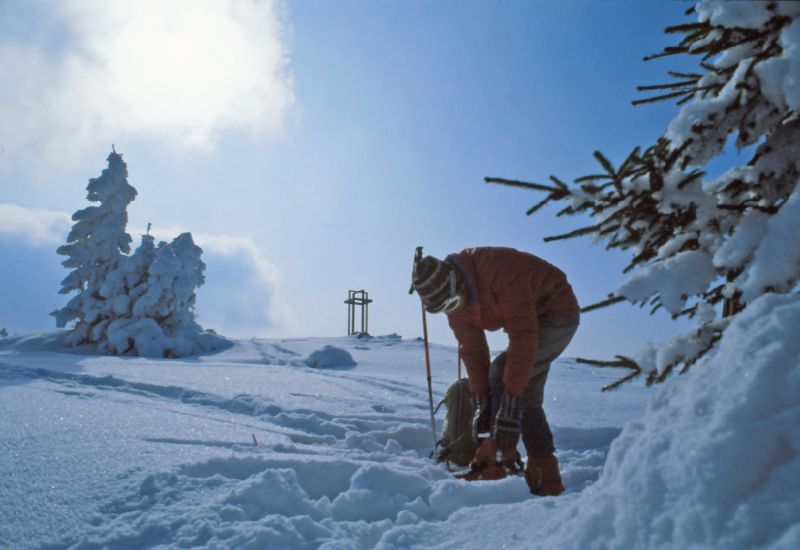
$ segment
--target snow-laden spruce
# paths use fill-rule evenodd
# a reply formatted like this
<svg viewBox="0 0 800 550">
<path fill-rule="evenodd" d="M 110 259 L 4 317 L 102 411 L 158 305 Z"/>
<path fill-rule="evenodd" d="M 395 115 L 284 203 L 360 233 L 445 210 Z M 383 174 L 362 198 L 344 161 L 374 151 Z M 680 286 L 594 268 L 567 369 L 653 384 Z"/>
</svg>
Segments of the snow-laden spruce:
<svg viewBox="0 0 800 550">
<path fill-rule="evenodd" d="M 696 55 L 702 59 L 697 73 L 670 72 L 675 82 L 639 88 L 660 95 L 633 102 L 644 103 L 674 98 L 682 108 L 657 143 L 642 150 L 638 146 L 618 168 L 599 152 L 594 153 L 604 172 L 576 179 L 572 187 L 553 177 L 554 186 L 486 178 L 492 182 L 519 186 L 549 193 L 529 214 L 552 200 L 568 202 L 560 214 L 592 216 L 594 224 L 548 240 L 591 234 L 609 247 L 632 252 L 632 259 L 625 271 L 631 275 L 596 307 L 623 301 L 668 311 L 673 317 L 684 316 L 698 320 L 698 329 L 639 355 L 635 362 L 625 357 L 617 364 L 648 373 L 648 382 L 664 380 L 680 364 L 684 371 L 714 347 L 733 318 L 764 293 L 796 293 L 800 272 L 800 249 L 796 240 L 800 230 L 800 112 L 800 2 L 732 2 L 704 0 L 688 11 L 697 15 L 696 21 L 667 28 L 668 33 L 686 35 L 680 43 L 648 59 L 678 54 Z M 722 155 L 729 141 L 741 150 L 750 147 L 749 160 L 744 166 L 734 166 L 718 177 L 709 178 L 704 170 L 709 161 Z"/>
<path fill-rule="evenodd" d="M 103 288 L 107 275 L 119 267 L 130 249 L 131 237 L 126 231 L 127 221 L 127 206 L 135 199 L 137 192 L 128 182 L 127 166 L 115 150 L 107 157 L 108 165 L 99 178 L 91 178 L 87 186 L 87 199 L 100 205 L 87 207 L 74 213 L 72 217 L 74 224 L 67 238 L 67 244 L 58 248 L 57 253 L 69 257 L 61 264 L 74 270 L 62 281 L 61 294 L 78 293 L 61 309 L 53 312 L 58 327 L 62 328 L 75 321 L 67 341 L 74 345 L 98 340 L 98 326 L 114 315 L 114 302 Z"/>
<path fill-rule="evenodd" d="M 196 354 L 217 349 L 226 341 L 211 331 L 204 331 L 195 321 L 195 290 L 204 283 L 205 264 L 201 260 L 202 250 L 194 243 L 190 233 L 182 233 L 170 243 L 161 242 L 156 246 L 153 236 L 143 234 L 140 246 L 129 256 L 131 237 L 126 231 L 128 205 L 138 193 L 127 181 L 127 166 L 115 149 L 108 157 L 108 168 L 89 182 L 87 199 L 101 203 L 76 212 L 72 217 L 76 222 L 67 239 L 68 243 L 58 249 L 58 253 L 70 257 L 62 263 L 66 267 L 75 268 L 62 283 L 61 293 L 78 292 L 65 307 L 53 313 L 60 329 L 75 321 L 64 341 L 70 345 L 94 344 L 101 353 L 139 355 L 153 357 L 176 357 Z"/>
</svg>

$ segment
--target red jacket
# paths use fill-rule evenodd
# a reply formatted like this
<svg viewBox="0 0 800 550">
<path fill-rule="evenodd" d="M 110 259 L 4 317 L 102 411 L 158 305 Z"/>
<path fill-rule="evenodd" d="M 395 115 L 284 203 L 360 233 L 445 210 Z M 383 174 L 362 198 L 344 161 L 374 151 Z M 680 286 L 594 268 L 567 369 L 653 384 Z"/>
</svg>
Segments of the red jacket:
<svg viewBox="0 0 800 550">
<path fill-rule="evenodd" d="M 446 260 L 454 265 L 464 274 L 469 290 L 468 305 L 448 315 L 448 321 L 457 338 L 468 374 L 472 394 L 483 395 L 489 394 L 488 371 L 490 356 L 484 330 L 494 331 L 503 328 L 509 339 L 504 380 L 505 392 L 517 396 L 521 395 L 528 381 L 538 346 L 539 320 L 549 315 L 567 315 L 579 313 L 578 303 L 564 273 L 554 266 L 536 256 L 510 248 L 494 247 L 477 247 L 448 256 Z"/>
</svg>

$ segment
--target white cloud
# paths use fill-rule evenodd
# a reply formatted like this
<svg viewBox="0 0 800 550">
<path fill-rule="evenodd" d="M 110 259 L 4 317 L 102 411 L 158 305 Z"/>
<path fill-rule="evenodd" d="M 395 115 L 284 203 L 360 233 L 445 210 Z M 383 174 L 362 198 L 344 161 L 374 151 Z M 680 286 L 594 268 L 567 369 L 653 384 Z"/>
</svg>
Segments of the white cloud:
<svg viewBox="0 0 800 550">
<path fill-rule="evenodd" d="M 38 245 L 56 245 L 63 244 L 71 226 L 71 220 L 69 215 L 63 212 L 40 209 L 29 209 L 12 203 L 0 203 L 0 237 L 6 237 L 29 244 Z"/>
<path fill-rule="evenodd" d="M 22 14 L 11 15 L 12 6 L 6 6 L 0 20 L 0 137 L 7 156 L 46 153 L 48 160 L 77 160 L 92 147 L 105 146 L 129 137 L 154 139 L 182 148 L 210 148 L 221 132 L 232 127 L 267 133 L 279 131 L 293 97 L 280 5 L 271 0 L 103 0 L 64 0 L 53 2 L 16 5 Z"/>
<path fill-rule="evenodd" d="M 205 284 L 198 292 L 197 309 L 199 320 L 205 328 L 212 328 L 224 335 L 235 337 L 274 336 L 289 333 L 294 324 L 294 315 L 291 309 L 282 299 L 277 289 L 279 282 L 279 273 L 276 267 L 266 259 L 263 253 L 252 239 L 232 236 L 199 234 L 194 236 L 197 244 L 203 248 L 203 259 L 207 266 Z"/>
</svg>

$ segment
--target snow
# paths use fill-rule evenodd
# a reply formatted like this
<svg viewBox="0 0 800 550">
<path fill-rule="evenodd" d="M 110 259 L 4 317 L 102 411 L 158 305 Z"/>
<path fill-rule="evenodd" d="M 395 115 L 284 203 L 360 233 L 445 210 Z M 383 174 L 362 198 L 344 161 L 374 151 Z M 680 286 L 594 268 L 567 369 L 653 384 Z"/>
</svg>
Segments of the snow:
<svg viewBox="0 0 800 550">
<path fill-rule="evenodd" d="M 716 26 L 751 28 L 760 28 L 771 18 L 776 14 L 791 17 L 797 17 L 800 13 L 800 5 L 793 1 L 751 2 L 747 0 L 701 0 L 696 7 L 699 21 L 707 21 Z"/>
<path fill-rule="evenodd" d="M 697 302 L 699 329 L 642 351 L 639 365 L 657 372 L 709 349 L 688 373 L 650 390 L 629 383 L 610 395 L 598 391 L 620 374 L 559 359 L 551 371 L 545 402 L 567 491 L 558 498 L 533 498 L 519 476 L 494 482 L 464 482 L 429 460 L 431 438 L 422 340 L 403 340 L 399 335 L 230 341 L 194 323 L 194 289 L 204 281 L 201 252 L 188 233 L 157 247 L 148 235 L 130 256 L 125 209 L 135 196 L 120 156 L 113 151 L 102 177 L 90 180 L 88 199 L 102 203 L 76 212 L 68 244 L 59 249 L 74 270 L 63 282 L 63 293 L 88 288 L 57 315 L 60 327 L 77 319 L 74 331 L 0 337 L 0 547 L 5 548 L 423 548 L 800 548 L 800 295 L 796 292 L 800 271 L 797 139 L 800 122 L 791 110 L 800 105 L 800 27 L 797 20 L 780 29 L 781 55 L 760 59 L 757 45 L 743 44 L 710 60 L 715 67 L 733 69 L 729 81 L 710 70 L 699 84 L 724 83 L 720 91 L 686 103 L 665 135 L 678 143 L 693 136 L 695 122 L 714 121 L 712 131 L 686 149 L 691 166 L 704 166 L 737 131 L 736 146 L 758 144 L 754 160 L 711 181 L 687 180 L 684 168 L 668 170 L 657 196 L 661 214 L 696 209 L 696 219 L 659 245 L 658 255 L 615 291 L 633 302 L 644 302 L 655 294 L 673 315 L 725 274 L 724 297 L 741 296 L 744 310 L 719 321 L 713 303 Z M 778 14 L 798 19 L 800 2 L 755 3 L 700 0 L 697 16 L 719 26 L 758 28 Z M 456 350 L 432 345 L 433 391 L 437 403 L 456 377 Z M 722 117 L 729 104 L 749 94 L 753 102 L 746 118 Z"/>
<path fill-rule="evenodd" d="M 177 359 L 86 355 L 59 342 L 63 332 L 9 337 L 0 340 L 0 547 L 75 546 L 79 548 L 126 547 L 166 547 L 355 548 L 390 547 L 414 526 L 445 525 L 457 515 L 490 505 L 517 506 L 534 500 L 521 477 L 492 484 L 455 481 L 444 467 L 428 460 L 431 442 L 423 343 L 398 336 L 240 340 L 221 353 Z M 599 476 L 610 443 L 625 422 L 643 411 L 647 391 L 632 385 L 615 394 L 601 394 L 599 390 L 619 373 L 579 366 L 566 359 L 554 366 L 546 397 L 568 491 L 562 499 L 573 499 Z M 431 345 L 434 397 L 438 403 L 457 374 L 455 349 Z M 305 364 L 310 357 L 326 357 L 348 354 L 354 363 L 346 368 L 312 368 Z M 437 415 L 441 432 L 444 410 Z"/>
<path fill-rule="evenodd" d="M 715 356 L 704 365 L 695 367 L 687 379 L 656 391 L 641 419 L 628 423 L 611 447 L 602 477 L 561 518 L 572 523 L 574 537 L 569 543 L 550 546 L 564 548 L 679 548 L 702 547 L 735 548 L 797 548 L 800 543 L 800 507 L 796 496 L 800 490 L 800 342 L 796 337 L 800 325 L 800 299 L 796 296 L 767 295 L 752 304 L 728 329 Z M 549 540 L 561 543 L 560 533 L 556 530 Z"/>
<path fill-rule="evenodd" d="M 800 268 L 800 249 L 797 245 L 797 231 L 800 218 L 800 186 L 797 186 L 779 212 L 767 220 L 767 231 L 755 252 L 755 258 L 742 275 L 743 282 L 739 284 L 743 292 L 743 297 L 747 302 L 761 294 L 768 288 L 781 292 L 792 291 Z"/>
<path fill-rule="evenodd" d="M 655 292 L 659 292 L 661 304 L 673 315 L 681 311 L 687 296 L 701 293 L 715 277 L 714 271 L 711 259 L 705 251 L 685 251 L 663 261 L 649 265 L 631 277 L 623 284 L 614 291 L 615 295 L 623 296 L 633 303 L 645 300 Z"/>
<path fill-rule="evenodd" d="M 351 355 L 347 350 L 331 345 L 325 345 L 322 349 L 314 351 L 305 361 L 305 364 L 314 368 L 326 368 L 349 367 L 355 366 L 356 364 Z"/>
<path fill-rule="evenodd" d="M 743 216 L 737 225 L 734 233 L 715 253 L 713 260 L 715 267 L 734 267 L 750 260 L 754 252 L 766 234 L 768 221 L 770 216 L 762 212 L 753 210 Z"/>
<path fill-rule="evenodd" d="M 598 391 L 620 373 L 559 360 L 550 372 L 545 405 L 553 429 L 567 492 L 558 498 L 533 498 L 521 477 L 494 482 L 461 482 L 427 458 L 431 440 L 422 342 L 396 336 L 241 340 L 217 354 L 177 359 L 84 355 L 60 344 L 61 332 L 0 339 L 0 547 L 26 548 L 45 546 L 84 548 L 178 547 L 241 548 L 676 548 L 680 547 L 795 548 L 800 544 L 800 508 L 795 497 L 800 488 L 800 341 L 794 338 L 800 325 L 800 299 L 795 295 L 768 295 L 757 300 L 729 326 L 717 350 L 684 376 L 651 390 L 631 384 L 607 395 Z M 434 396 L 437 403 L 456 376 L 455 349 L 431 345 Z M 350 356 L 353 364 L 344 369 L 311 368 L 305 363 L 312 357 Z"/>
<path fill-rule="evenodd" d="M 784 50 L 782 57 L 786 63 L 786 72 L 782 87 L 782 91 L 788 107 L 795 110 L 800 109 L 800 20 L 797 20 L 788 27 L 781 37 L 781 45 Z"/>
</svg>

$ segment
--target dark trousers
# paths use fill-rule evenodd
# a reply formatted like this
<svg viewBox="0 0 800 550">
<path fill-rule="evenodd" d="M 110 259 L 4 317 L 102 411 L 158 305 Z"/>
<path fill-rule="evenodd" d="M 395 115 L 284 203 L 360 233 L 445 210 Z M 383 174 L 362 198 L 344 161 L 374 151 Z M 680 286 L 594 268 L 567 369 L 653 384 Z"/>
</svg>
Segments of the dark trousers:
<svg viewBox="0 0 800 550">
<path fill-rule="evenodd" d="M 523 391 L 522 400 L 521 437 L 528 455 L 553 453 L 555 449 L 552 434 L 543 409 L 544 390 L 551 363 L 562 353 L 574 336 L 579 323 L 579 315 L 562 315 L 540 319 L 539 343 L 528 383 Z M 506 360 L 506 351 L 498 355 L 490 365 L 489 377 L 492 411 L 492 418 L 495 418 L 504 389 L 503 378 Z"/>
</svg>

